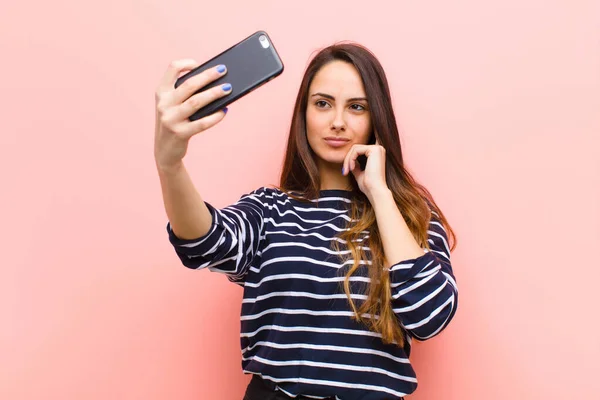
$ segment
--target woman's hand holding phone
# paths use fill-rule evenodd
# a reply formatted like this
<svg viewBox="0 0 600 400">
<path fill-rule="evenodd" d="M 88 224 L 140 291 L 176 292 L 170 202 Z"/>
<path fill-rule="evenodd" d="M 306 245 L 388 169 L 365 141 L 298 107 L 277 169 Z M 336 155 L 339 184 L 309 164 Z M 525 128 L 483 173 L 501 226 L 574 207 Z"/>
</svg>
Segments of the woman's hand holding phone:
<svg viewBox="0 0 600 400">
<path fill-rule="evenodd" d="M 222 110 L 195 121 L 190 121 L 189 117 L 199 109 L 219 98 L 225 96 L 230 93 L 232 89 L 230 84 L 219 85 L 193 95 L 196 91 L 221 77 L 227 73 L 226 66 L 221 65 L 204 71 L 188 79 L 175 89 L 174 84 L 180 75 L 200 66 L 195 60 L 174 60 L 169 66 L 156 90 L 156 112 L 154 154 L 157 167 L 161 170 L 166 170 L 178 167 L 187 151 L 189 141 L 191 137 L 210 128 L 223 120 L 227 110 Z"/>
</svg>

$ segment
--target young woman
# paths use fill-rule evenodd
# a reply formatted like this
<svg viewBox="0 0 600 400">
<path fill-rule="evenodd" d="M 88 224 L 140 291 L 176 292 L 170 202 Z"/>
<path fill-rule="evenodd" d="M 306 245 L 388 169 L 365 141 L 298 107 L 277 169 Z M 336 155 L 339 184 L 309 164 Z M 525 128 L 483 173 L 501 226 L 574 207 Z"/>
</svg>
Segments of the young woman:
<svg viewBox="0 0 600 400">
<path fill-rule="evenodd" d="M 170 66 L 157 90 L 155 156 L 168 220 L 167 229 L 170 241 L 185 267 L 220 272 L 244 288 L 241 316 L 242 371 L 253 375 L 244 400 L 304 398 L 326 398 L 348 400 L 398 399 L 415 391 L 418 382 L 409 360 L 412 339 L 426 340 L 442 332 L 456 312 L 458 295 L 449 255 L 455 244 L 454 234 L 430 193 L 411 176 L 404 165 L 398 131 L 385 72 L 374 55 L 361 45 L 345 43 L 327 47 L 313 58 L 304 76 L 297 97 L 279 187 L 262 187 L 242 196 L 236 203 L 218 210 L 203 200 L 196 190 L 182 161 L 191 137 L 223 120 L 227 109 L 192 123 L 187 118 L 196 110 L 232 90 L 228 84 L 191 96 L 195 91 L 227 72 L 224 65 L 191 78 L 175 90 L 172 85 L 180 74 L 199 65 L 191 60 L 176 61 Z"/>
</svg>

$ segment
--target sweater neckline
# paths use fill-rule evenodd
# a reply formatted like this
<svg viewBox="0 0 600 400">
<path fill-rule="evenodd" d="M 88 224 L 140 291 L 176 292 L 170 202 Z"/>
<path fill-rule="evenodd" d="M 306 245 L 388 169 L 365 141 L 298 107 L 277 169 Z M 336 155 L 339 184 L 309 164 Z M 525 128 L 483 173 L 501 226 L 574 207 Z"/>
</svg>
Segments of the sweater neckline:
<svg viewBox="0 0 600 400">
<path fill-rule="evenodd" d="M 317 199 L 325 198 L 330 197 L 339 197 L 347 199 L 352 199 L 354 193 L 352 190 L 338 189 L 328 189 L 324 190 L 317 191 Z M 291 193 L 295 195 L 301 195 L 299 191 L 292 190 Z"/>
<path fill-rule="evenodd" d="M 340 197 L 348 199 L 351 199 L 353 196 L 353 191 L 349 190 L 339 189 L 328 189 L 326 190 L 320 190 L 319 193 L 318 197 L 320 198 L 331 197 Z"/>
</svg>

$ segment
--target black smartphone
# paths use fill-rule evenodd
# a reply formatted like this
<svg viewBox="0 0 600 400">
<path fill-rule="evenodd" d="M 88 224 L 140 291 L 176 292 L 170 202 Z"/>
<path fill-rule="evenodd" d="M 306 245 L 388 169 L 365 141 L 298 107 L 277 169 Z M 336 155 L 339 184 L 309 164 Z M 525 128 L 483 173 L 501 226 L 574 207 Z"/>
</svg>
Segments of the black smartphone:
<svg viewBox="0 0 600 400">
<path fill-rule="evenodd" d="M 227 95 L 212 102 L 198 110 L 188 118 L 191 122 L 214 113 L 220 110 L 281 74 L 284 68 L 283 63 L 267 33 L 263 31 L 258 31 L 193 70 L 178 78 L 175 84 L 175 88 L 191 77 L 205 70 L 221 64 L 227 66 L 227 73 L 217 80 L 212 82 L 194 93 L 195 94 L 221 84 L 229 82 L 232 86 L 232 91 Z"/>
</svg>

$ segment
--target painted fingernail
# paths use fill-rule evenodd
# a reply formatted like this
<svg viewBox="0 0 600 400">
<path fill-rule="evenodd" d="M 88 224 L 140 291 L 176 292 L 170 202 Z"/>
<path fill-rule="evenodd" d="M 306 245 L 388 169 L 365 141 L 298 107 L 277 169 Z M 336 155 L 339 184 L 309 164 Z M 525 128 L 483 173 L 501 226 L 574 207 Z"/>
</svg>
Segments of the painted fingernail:
<svg viewBox="0 0 600 400">
<path fill-rule="evenodd" d="M 226 68 L 225 65 L 218 65 L 216 69 L 217 69 L 217 72 L 222 73 L 224 72 Z"/>
<path fill-rule="evenodd" d="M 227 83 L 222 85 L 222 90 L 226 92 L 231 90 L 232 87 L 231 84 Z"/>
<path fill-rule="evenodd" d="M 228 108 L 226 107 L 221 110 L 226 114 L 228 112 Z"/>
<path fill-rule="evenodd" d="M 345 167 L 343 167 L 342 170 L 342 174 L 345 175 Z"/>
</svg>

